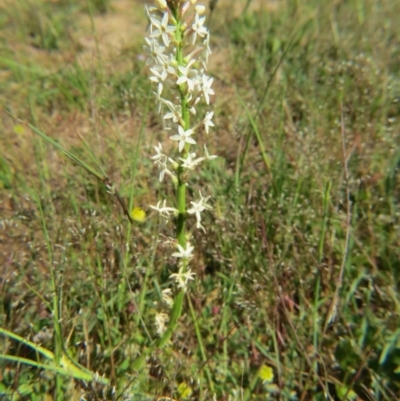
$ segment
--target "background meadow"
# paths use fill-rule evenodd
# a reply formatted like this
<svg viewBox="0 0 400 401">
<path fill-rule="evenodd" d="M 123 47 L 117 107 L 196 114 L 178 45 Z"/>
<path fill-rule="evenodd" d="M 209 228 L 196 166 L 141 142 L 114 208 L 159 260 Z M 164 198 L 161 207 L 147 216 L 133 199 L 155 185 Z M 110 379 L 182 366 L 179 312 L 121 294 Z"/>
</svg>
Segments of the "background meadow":
<svg viewBox="0 0 400 401">
<path fill-rule="evenodd" d="M 210 75 L 214 77 L 212 104 L 216 127 L 206 140 L 210 153 L 220 155 L 192 177 L 190 191 L 213 195 L 213 211 L 203 215 L 207 235 L 195 235 L 196 255 L 191 265 L 197 275 L 188 292 L 202 340 L 200 347 L 186 298 L 183 315 L 169 345 L 150 356 L 144 369 L 134 370 L 134 361 L 157 337 L 153 317 L 173 261 L 159 242 L 159 220 L 148 206 L 173 194 L 172 186 L 161 185 L 150 157 L 157 142 L 163 142 L 162 123 L 154 105 L 143 48 L 146 23 L 143 0 L 0 0 L 0 327 L 54 351 L 52 271 L 55 275 L 64 349 L 80 364 L 110 379 L 110 386 L 64 378 L 56 385 L 55 373 L 0 358 L 0 400 L 213 400 L 400 400 L 400 171 L 400 24 L 400 3 L 392 0 L 219 0 L 206 21 L 211 33 Z M 108 193 L 106 187 L 33 132 L 26 123 L 35 126 L 90 165 L 93 154 L 125 200 L 147 211 L 147 221 L 130 224 L 116 199 Z M 40 356 L 30 348 L 1 334 L 0 354 L 40 361 Z"/>
</svg>

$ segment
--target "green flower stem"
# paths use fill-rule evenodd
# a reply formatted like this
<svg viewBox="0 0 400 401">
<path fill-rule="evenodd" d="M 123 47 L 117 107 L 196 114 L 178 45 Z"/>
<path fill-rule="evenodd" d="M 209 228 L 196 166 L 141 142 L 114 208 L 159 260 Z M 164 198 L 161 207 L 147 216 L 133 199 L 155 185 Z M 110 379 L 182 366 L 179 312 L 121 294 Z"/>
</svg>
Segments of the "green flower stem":
<svg viewBox="0 0 400 401">
<path fill-rule="evenodd" d="M 178 242 L 182 247 L 186 246 L 185 226 L 186 220 L 186 180 L 184 176 L 184 170 L 181 164 L 177 172 L 178 177 L 177 198 L 178 212 L 179 212 L 176 225 L 176 233 Z M 184 66 L 183 53 L 182 49 L 184 37 L 179 19 L 176 26 L 175 37 L 177 44 L 177 51 L 176 58 L 178 66 Z M 190 125 L 190 121 L 188 109 L 187 98 L 185 91 L 183 87 L 179 87 L 179 92 L 180 94 L 182 118 L 185 124 L 184 129 L 188 130 Z M 178 74 L 180 74 L 179 69 L 178 70 Z M 186 152 L 187 148 L 183 151 Z"/>
<path fill-rule="evenodd" d="M 178 210 L 179 214 L 178 215 L 176 224 L 177 238 L 179 244 L 183 247 L 185 247 L 186 243 L 185 229 L 186 215 L 186 183 L 182 179 L 183 173 L 181 165 L 178 169 L 178 181 L 177 196 Z"/>
<path fill-rule="evenodd" d="M 182 313 L 183 302 L 184 296 L 184 291 L 180 291 L 176 296 L 172 310 L 170 320 L 166 331 L 160 339 L 156 343 L 157 348 L 161 348 L 168 342 L 175 330 L 179 319 Z"/>
<path fill-rule="evenodd" d="M 155 344 L 143 351 L 140 357 L 135 360 L 132 365 L 131 368 L 136 371 L 140 371 L 144 366 L 146 362 L 146 358 L 153 353 L 156 349 L 162 349 L 166 345 L 167 345 L 175 330 L 179 319 L 182 313 L 183 302 L 184 296 L 184 292 L 180 291 L 176 296 L 172 310 L 170 320 L 167 329 L 161 338 L 156 341 Z"/>
</svg>

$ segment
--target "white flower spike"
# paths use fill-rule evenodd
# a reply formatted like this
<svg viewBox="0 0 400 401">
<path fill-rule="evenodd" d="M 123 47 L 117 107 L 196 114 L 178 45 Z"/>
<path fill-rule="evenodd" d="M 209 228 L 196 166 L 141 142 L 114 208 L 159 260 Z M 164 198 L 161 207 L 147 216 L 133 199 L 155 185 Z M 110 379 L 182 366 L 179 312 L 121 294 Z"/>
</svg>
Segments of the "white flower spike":
<svg viewBox="0 0 400 401">
<path fill-rule="evenodd" d="M 154 6 L 145 7 L 149 22 L 149 29 L 144 48 L 149 56 L 146 64 L 150 71 L 150 79 L 156 87 L 153 92 L 158 112 L 162 114 L 163 130 L 172 132 L 168 137 L 178 145 L 172 148 L 171 155 L 168 150 L 172 146 L 164 146 L 161 141 L 154 147 L 155 153 L 151 158 L 158 170 L 160 182 L 167 178 L 171 180 L 176 190 L 176 208 L 167 206 L 166 200 L 158 201 L 156 206 L 151 206 L 167 223 L 173 216 L 177 232 L 175 239 L 159 233 L 165 247 L 175 247 L 172 255 L 177 261 L 178 271 L 170 275 L 178 290 L 187 291 L 190 281 L 194 280 L 195 275 L 189 266 L 193 257 L 194 246 L 190 244 L 186 230 L 188 215 L 194 215 L 196 219 L 196 227 L 206 231 L 202 224 L 202 213 L 210 209 L 209 196 L 204 197 L 200 191 L 198 200 L 191 200 L 189 208 L 186 203 L 186 188 L 190 182 L 190 172 L 196 170 L 206 161 L 215 159 L 217 156 L 209 154 L 205 144 L 202 157 L 196 157 L 197 151 L 193 151 L 192 147 L 197 144 L 197 136 L 203 133 L 202 126 L 207 136 L 215 126 L 214 121 L 214 111 L 207 111 L 200 117 L 196 109 L 201 101 L 209 105 L 211 96 L 215 94 L 212 88 L 213 78 L 206 73 L 209 55 L 211 54 L 209 32 L 205 25 L 205 6 L 197 4 L 197 0 L 154 0 Z M 159 334 L 166 330 L 167 315 L 161 313 L 156 315 L 156 327 Z M 173 301 L 173 293 L 169 287 L 162 291 L 162 301 L 171 307 Z M 169 99 L 166 94 L 173 92 Z"/>
</svg>

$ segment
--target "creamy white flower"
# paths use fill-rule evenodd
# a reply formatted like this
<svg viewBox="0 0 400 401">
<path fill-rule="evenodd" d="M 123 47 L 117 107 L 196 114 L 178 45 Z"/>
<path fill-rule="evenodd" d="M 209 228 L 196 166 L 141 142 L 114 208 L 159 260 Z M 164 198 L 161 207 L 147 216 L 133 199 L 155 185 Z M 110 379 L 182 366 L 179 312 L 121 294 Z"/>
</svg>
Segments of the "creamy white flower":
<svg viewBox="0 0 400 401">
<path fill-rule="evenodd" d="M 203 51 L 200 60 L 204 69 L 207 70 L 207 66 L 209 57 L 212 53 L 212 52 L 209 45 L 210 36 L 208 32 L 203 42 Z"/>
<path fill-rule="evenodd" d="M 179 159 L 183 162 L 181 166 L 189 170 L 194 170 L 201 162 L 205 160 L 204 156 L 197 159 L 193 159 L 196 157 L 196 153 L 189 153 L 186 158 L 181 158 Z"/>
<path fill-rule="evenodd" d="M 172 59 L 172 54 L 168 57 L 164 55 L 159 55 L 156 60 L 157 64 L 156 64 L 155 68 L 160 71 L 163 81 L 167 78 L 169 74 L 174 75 L 175 75 L 175 69 L 172 65 L 173 60 Z"/>
<path fill-rule="evenodd" d="M 159 177 L 159 181 L 162 182 L 164 179 L 165 178 L 165 174 L 169 175 L 173 175 L 167 166 L 167 159 L 165 156 L 165 159 L 156 160 L 155 162 L 157 165 L 160 171 Z"/>
<path fill-rule="evenodd" d="M 192 35 L 192 44 L 194 45 L 196 41 L 198 35 L 203 38 L 208 32 L 207 28 L 205 26 L 204 28 L 205 17 L 200 17 L 199 13 L 196 12 L 195 16 L 195 20 L 193 24 L 192 25 L 193 34 Z"/>
<path fill-rule="evenodd" d="M 194 92 L 199 93 L 197 92 L 202 92 L 202 87 L 203 79 L 202 81 L 203 69 L 201 72 L 191 78 L 194 84 Z M 197 102 L 201 100 L 200 99 L 196 97 L 195 99 L 197 104 Z"/>
<path fill-rule="evenodd" d="M 178 123 L 182 122 L 181 108 L 180 104 L 179 106 L 174 105 L 173 103 L 168 101 L 169 102 L 166 102 L 167 107 L 170 109 L 170 112 L 169 112 L 164 115 L 164 119 L 172 119 L 173 122 Z"/>
<path fill-rule="evenodd" d="M 160 142 L 158 145 L 159 146 L 154 146 L 155 152 L 156 150 L 156 155 L 152 156 L 151 159 L 157 161 L 159 161 L 165 158 L 167 156 L 162 153 L 162 146 Z"/>
<path fill-rule="evenodd" d="M 188 99 L 188 103 L 190 108 L 189 111 L 191 114 L 196 115 L 196 109 L 195 107 L 200 100 L 200 97 L 196 97 L 192 103 L 192 97 L 191 95 Z"/>
<path fill-rule="evenodd" d="M 145 50 L 149 53 L 149 57 L 146 62 L 146 65 L 150 65 L 156 62 L 157 61 L 157 57 L 163 55 L 165 48 L 164 46 L 160 46 L 157 40 L 153 38 L 147 38 L 146 36 L 145 40 L 148 45 L 149 46 L 144 46 Z"/>
<path fill-rule="evenodd" d="M 163 81 L 165 80 L 165 76 L 163 79 L 163 77 L 159 71 L 155 68 L 150 68 L 150 72 L 151 71 L 153 75 L 149 77 L 152 82 L 158 83 L 158 86 L 157 93 L 161 94 L 163 90 Z"/>
<path fill-rule="evenodd" d="M 168 314 L 164 313 L 157 313 L 155 317 L 155 323 L 157 334 L 161 336 L 165 331 L 166 329 L 166 323 L 168 322 L 169 318 Z"/>
<path fill-rule="evenodd" d="M 181 288 L 184 292 L 185 290 L 186 292 L 188 283 L 190 280 L 194 280 L 195 273 L 194 273 L 189 269 L 185 271 L 183 266 L 182 266 L 178 272 L 179 273 L 174 273 L 170 275 L 170 279 L 174 279 L 178 286 L 178 288 Z"/>
<path fill-rule="evenodd" d="M 213 122 L 211 120 L 214 114 L 214 112 L 207 112 L 205 117 L 203 121 L 205 128 L 206 133 L 209 134 L 209 127 L 213 127 L 215 126 Z"/>
<path fill-rule="evenodd" d="M 159 168 L 160 172 L 159 179 L 161 183 L 166 175 L 164 174 L 173 175 L 169 170 L 167 166 L 168 157 L 163 153 L 162 152 L 162 146 L 160 142 L 158 146 L 154 146 L 156 153 L 155 155 L 151 157 L 151 158 L 157 166 Z"/>
<path fill-rule="evenodd" d="M 178 250 L 178 252 L 173 253 L 172 256 L 178 258 L 180 258 L 189 259 L 193 257 L 193 253 L 194 247 L 190 245 L 189 241 L 186 245 L 186 249 L 181 246 L 182 245 L 177 244 Z"/>
<path fill-rule="evenodd" d="M 165 104 L 165 99 L 161 97 L 163 86 L 162 85 L 158 85 L 157 88 L 157 92 L 153 92 L 153 93 L 155 96 L 156 103 L 157 107 L 157 111 L 159 115 L 163 104 Z"/>
<path fill-rule="evenodd" d="M 219 156 L 213 155 L 209 155 L 208 150 L 206 146 L 207 145 L 204 145 L 205 155 L 205 159 L 210 160 L 216 159 Z"/>
<path fill-rule="evenodd" d="M 169 288 L 165 289 L 161 292 L 162 301 L 168 305 L 168 307 L 172 307 L 173 303 L 172 292 L 173 291 Z"/>
<path fill-rule="evenodd" d="M 194 144 L 197 142 L 190 136 L 194 133 L 193 129 L 186 130 L 186 132 L 179 124 L 178 129 L 178 134 L 176 135 L 171 136 L 170 139 L 175 141 L 179 141 L 179 153 L 180 151 L 181 153 L 184 148 L 186 143 L 190 144 Z"/>
<path fill-rule="evenodd" d="M 169 25 L 168 24 L 169 16 L 168 12 L 165 12 L 161 21 L 161 22 L 157 20 L 154 16 L 151 16 L 150 19 L 152 26 L 154 30 L 152 32 L 150 36 L 153 38 L 157 38 L 161 36 L 162 39 L 166 47 L 168 47 L 170 43 L 170 35 L 172 35 L 175 31 L 175 26 Z"/>
<path fill-rule="evenodd" d="M 213 77 L 209 78 L 207 75 L 203 74 L 202 79 L 202 90 L 207 104 L 209 104 L 210 100 L 209 95 L 214 95 L 215 93 L 211 86 L 213 82 Z"/>
<path fill-rule="evenodd" d="M 201 213 L 205 210 L 211 210 L 212 208 L 211 206 L 207 204 L 207 203 L 211 196 L 205 197 L 202 196 L 201 191 L 199 191 L 200 197 L 199 201 L 198 202 L 194 202 L 192 201 L 191 203 L 193 207 L 188 210 L 189 215 L 190 214 L 195 214 L 197 222 L 196 227 L 199 228 L 203 229 L 203 231 L 205 231 L 204 227 L 201 224 Z"/>
<path fill-rule="evenodd" d="M 150 208 L 157 211 L 160 215 L 162 217 L 167 219 L 168 220 L 170 216 L 171 212 L 173 215 L 177 215 L 179 213 L 178 210 L 172 207 L 167 207 L 166 204 L 166 200 L 162 201 L 164 202 L 159 201 L 156 206 L 150 205 Z"/>
<path fill-rule="evenodd" d="M 194 89 L 194 79 L 189 77 L 190 73 L 194 75 L 195 78 L 196 74 L 196 70 L 190 69 L 192 63 L 185 67 L 183 66 L 179 66 L 178 68 L 181 75 L 178 78 L 176 83 L 179 85 L 186 83 L 188 86 L 189 91 L 192 92 Z"/>
<path fill-rule="evenodd" d="M 148 27 L 145 29 L 149 28 L 150 29 L 150 33 L 152 33 L 153 27 L 151 22 L 152 14 L 153 13 L 157 11 L 157 8 L 153 6 L 147 7 L 149 6 L 145 5 L 145 9 L 147 17 L 148 17 L 149 23 Z"/>
</svg>

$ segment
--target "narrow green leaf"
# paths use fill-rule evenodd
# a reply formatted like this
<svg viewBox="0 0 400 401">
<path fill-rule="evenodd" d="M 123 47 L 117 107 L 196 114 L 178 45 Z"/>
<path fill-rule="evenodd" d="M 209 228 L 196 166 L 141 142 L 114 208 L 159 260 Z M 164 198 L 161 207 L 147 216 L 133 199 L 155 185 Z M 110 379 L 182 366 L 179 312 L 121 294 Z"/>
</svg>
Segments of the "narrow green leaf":
<svg viewBox="0 0 400 401">
<path fill-rule="evenodd" d="M 106 385 L 108 382 L 107 378 L 96 377 L 97 375 L 83 367 L 73 360 L 65 353 L 61 356 L 60 367 L 58 367 L 54 364 L 47 364 L 34 361 L 24 358 L 15 356 L 0 354 L 0 359 L 8 360 L 25 364 L 36 367 L 55 371 L 63 375 L 71 376 L 77 379 L 89 381 L 95 380 Z M 55 363 L 55 356 L 53 352 L 18 335 L 0 327 L 0 333 L 30 347 L 54 363 Z"/>
<path fill-rule="evenodd" d="M 41 346 L 30 341 L 20 336 L 1 327 L 0 328 L 0 333 L 17 341 L 32 348 L 33 349 L 47 358 L 54 361 L 54 356 L 53 352 L 50 351 L 45 348 L 41 347 Z"/>
<path fill-rule="evenodd" d="M 248 119 L 252 127 L 257 139 L 259 145 L 263 160 L 268 171 L 269 173 L 270 171 L 272 162 L 270 156 L 266 153 L 262 139 L 256 123 L 249 110 L 245 103 L 239 94 L 237 94 L 240 103 L 243 107 L 245 110 Z"/>
<path fill-rule="evenodd" d="M 102 181 L 106 178 L 104 174 L 100 173 L 95 170 L 90 166 L 80 159 L 77 156 L 70 152 L 57 142 L 55 141 L 40 130 L 34 126 L 30 124 L 28 124 L 31 129 L 37 134 L 42 137 L 45 141 L 49 143 L 55 147 L 76 163 L 86 170 L 88 172 L 97 178 Z"/>
</svg>

